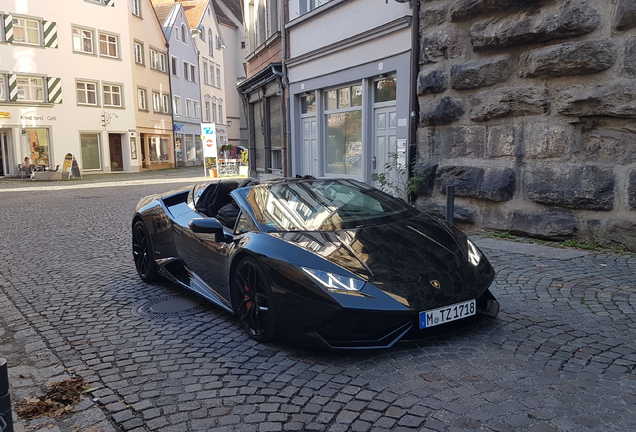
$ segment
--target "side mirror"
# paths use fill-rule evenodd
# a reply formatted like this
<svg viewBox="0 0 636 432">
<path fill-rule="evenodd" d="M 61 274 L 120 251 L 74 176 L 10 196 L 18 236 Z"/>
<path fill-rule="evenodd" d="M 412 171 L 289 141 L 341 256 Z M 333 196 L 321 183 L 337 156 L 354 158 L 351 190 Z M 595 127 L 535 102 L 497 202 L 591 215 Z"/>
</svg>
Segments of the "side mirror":
<svg viewBox="0 0 636 432">
<path fill-rule="evenodd" d="M 223 227 L 220 223 L 216 218 L 193 218 L 189 223 L 189 227 L 193 232 L 198 233 L 202 233 L 215 234 L 215 242 L 222 242 L 226 241 L 226 236 L 225 236 Z"/>
</svg>

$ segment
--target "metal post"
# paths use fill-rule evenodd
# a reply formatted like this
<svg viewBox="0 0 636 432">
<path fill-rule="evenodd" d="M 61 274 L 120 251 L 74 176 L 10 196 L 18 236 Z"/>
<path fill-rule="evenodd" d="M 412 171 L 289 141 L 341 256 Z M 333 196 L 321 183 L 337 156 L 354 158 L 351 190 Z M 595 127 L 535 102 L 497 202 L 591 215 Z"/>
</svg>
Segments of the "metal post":
<svg viewBox="0 0 636 432">
<path fill-rule="evenodd" d="M 455 223 L 454 222 L 454 199 L 455 191 L 454 193 L 455 186 L 450 185 L 452 186 L 447 186 L 447 191 L 446 196 L 447 194 L 446 213 L 446 220 L 451 224 Z"/>
<path fill-rule="evenodd" d="M 9 391 L 8 368 L 6 359 L 0 357 L 0 432 L 13 432 L 12 411 Z"/>
</svg>

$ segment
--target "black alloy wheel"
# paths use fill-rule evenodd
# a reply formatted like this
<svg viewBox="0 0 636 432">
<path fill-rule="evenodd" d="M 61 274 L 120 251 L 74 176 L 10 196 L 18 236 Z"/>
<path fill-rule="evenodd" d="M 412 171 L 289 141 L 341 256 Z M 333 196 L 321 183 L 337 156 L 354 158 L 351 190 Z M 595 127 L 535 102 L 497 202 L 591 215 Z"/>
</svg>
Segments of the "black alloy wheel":
<svg viewBox="0 0 636 432">
<path fill-rule="evenodd" d="M 150 237 L 145 224 L 143 221 L 137 221 L 134 225 L 132 230 L 133 244 L 133 255 L 136 268 L 139 276 L 143 281 L 148 282 L 156 281 L 159 277 L 159 268 L 154 259 L 154 252 Z"/>
<path fill-rule="evenodd" d="M 234 274 L 232 294 L 235 311 L 243 327 L 250 337 L 260 342 L 267 342 L 275 339 L 275 312 L 271 290 L 266 277 L 259 264 L 253 258 L 245 258 L 237 266 Z"/>
</svg>

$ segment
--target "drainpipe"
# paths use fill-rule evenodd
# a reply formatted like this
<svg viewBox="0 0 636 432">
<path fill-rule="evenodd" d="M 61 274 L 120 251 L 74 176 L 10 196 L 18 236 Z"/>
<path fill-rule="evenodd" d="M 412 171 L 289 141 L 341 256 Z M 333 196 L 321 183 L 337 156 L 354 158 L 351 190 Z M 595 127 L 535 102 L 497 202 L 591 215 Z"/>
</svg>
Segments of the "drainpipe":
<svg viewBox="0 0 636 432">
<path fill-rule="evenodd" d="M 420 0 L 411 0 L 412 13 L 411 30 L 411 58 L 410 62 L 411 70 L 411 78 L 409 100 L 410 113 L 408 135 L 409 139 L 408 158 L 408 177 L 410 178 L 413 174 L 413 166 L 416 162 L 417 148 L 417 131 L 419 123 L 419 103 L 417 95 L 417 82 L 419 71 L 419 57 L 420 53 L 419 32 L 420 21 L 419 17 L 420 9 Z"/>
<path fill-rule="evenodd" d="M 282 84 L 284 91 L 284 97 L 281 95 L 281 104 L 284 104 L 285 110 L 283 118 L 284 159 L 284 170 L 283 175 L 287 177 L 291 176 L 291 168 L 292 166 L 290 146 L 291 148 L 291 131 L 288 126 L 291 125 L 291 115 L 289 111 L 290 109 L 291 96 L 289 92 L 289 86 L 286 63 L 288 57 L 287 42 L 287 36 L 285 26 L 285 9 L 284 7 L 279 10 L 279 27 L 281 31 L 282 55 L 281 61 L 282 79 Z"/>
</svg>

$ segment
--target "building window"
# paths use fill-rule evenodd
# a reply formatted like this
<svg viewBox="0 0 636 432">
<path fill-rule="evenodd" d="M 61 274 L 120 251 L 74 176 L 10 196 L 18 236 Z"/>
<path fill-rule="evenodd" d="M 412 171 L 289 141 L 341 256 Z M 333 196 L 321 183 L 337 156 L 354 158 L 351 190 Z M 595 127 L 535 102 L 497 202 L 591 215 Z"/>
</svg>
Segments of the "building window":
<svg viewBox="0 0 636 432">
<path fill-rule="evenodd" d="M 190 67 L 190 79 L 192 82 L 196 82 L 196 66 L 191 64 Z"/>
<path fill-rule="evenodd" d="M 216 87 L 221 88 L 221 70 L 218 66 L 216 69 Z"/>
<path fill-rule="evenodd" d="M 215 123 L 217 122 L 217 105 L 216 103 L 212 103 L 212 122 Z"/>
<path fill-rule="evenodd" d="M 193 117 L 193 101 L 189 99 L 186 99 L 186 107 L 185 116 L 188 117 Z"/>
<path fill-rule="evenodd" d="M 78 81 L 76 83 L 77 103 L 81 105 L 90 105 L 97 106 L 97 87 L 96 83 L 90 82 L 86 82 Z"/>
<path fill-rule="evenodd" d="M 41 45 L 40 38 L 40 22 L 36 20 L 20 18 L 13 18 L 12 22 L 13 28 L 13 42 L 18 43 L 22 43 L 34 45 Z"/>
<path fill-rule="evenodd" d="M 206 41 L 205 36 L 206 35 L 205 31 L 205 27 L 201 25 L 199 29 L 199 32 L 201 40 L 205 42 Z"/>
<path fill-rule="evenodd" d="M 160 112 L 161 110 L 161 102 L 160 93 L 156 92 L 153 92 L 152 96 L 153 102 L 153 111 L 156 112 Z"/>
<path fill-rule="evenodd" d="M 138 109 L 143 111 L 147 111 L 147 97 L 146 90 L 144 89 L 139 88 L 138 91 Z"/>
<path fill-rule="evenodd" d="M 219 100 L 218 107 L 219 113 L 218 117 L 219 123 L 224 123 L 223 112 L 222 100 Z"/>
<path fill-rule="evenodd" d="M 143 44 L 142 44 L 138 42 L 134 42 L 134 50 L 135 62 L 138 64 L 143 65 L 144 63 L 143 48 Z"/>
<path fill-rule="evenodd" d="M 187 44 L 186 33 L 186 28 L 185 24 L 182 24 L 181 27 L 181 41 L 185 44 Z"/>
<path fill-rule="evenodd" d="M 73 50 L 76 52 L 81 52 L 90 54 L 94 54 L 93 41 L 93 31 L 84 29 L 77 28 L 73 28 Z"/>
<path fill-rule="evenodd" d="M 141 11 L 140 4 L 140 0 L 131 0 L 132 4 L 132 13 L 136 16 L 141 17 Z"/>
<path fill-rule="evenodd" d="M 208 64 L 207 62 L 203 62 L 203 80 L 205 84 L 208 84 L 209 80 L 208 79 Z"/>
<path fill-rule="evenodd" d="M 167 94 L 162 94 L 161 97 L 161 109 L 163 113 L 169 113 L 169 106 L 170 102 L 169 95 Z"/>
<path fill-rule="evenodd" d="M 6 100 L 5 80 L 5 75 L 0 74 L 0 101 L 2 101 Z"/>
<path fill-rule="evenodd" d="M 299 0 L 300 2 L 300 13 L 301 15 L 306 13 L 316 8 L 320 3 L 324 3 L 324 1 L 320 2 L 319 0 Z"/>
<path fill-rule="evenodd" d="M 174 76 L 178 76 L 178 69 L 177 67 L 178 61 L 177 57 L 171 56 L 171 63 L 172 75 Z"/>
<path fill-rule="evenodd" d="M 166 54 L 164 53 L 159 52 L 158 54 L 159 58 L 159 70 L 162 72 L 166 72 L 167 70 L 166 58 Z"/>
<path fill-rule="evenodd" d="M 158 69 L 158 54 L 156 50 L 151 48 L 149 50 L 149 59 L 150 67 L 153 69 Z"/>
<path fill-rule="evenodd" d="M 185 80 L 189 80 L 188 74 L 189 68 L 189 66 L 187 62 L 183 62 L 183 77 Z"/>
<path fill-rule="evenodd" d="M 216 43 L 216 48 L 217 50 L 221 50 L 222 48 L 222 40 L 220 36 L 218 35 L 217 34 Z"/>
<path fill-rule="evenodd" d="M 205 101 L 205 120 L 206 122 L 210 122 L 210 103 L 209 101 Z"/>
<path fill-rule="evenodd" d="M 105 34 L 99 34 L 100 41 L 100 55 L 114 58 L 118 58 L 118 37 L 113 35 Z"/>
<path fill-rule="evenodd" d="M 213 34 L 211 30 L 208 30 L 208 44 L 209 54 L 210 56 L 214 56 L 214 49 Z"/>
<path fill-rule="evenodd" d="M 359 160 L 362 150 L 362 86 L 358 84 L 325 91 L 325 120 L 326 124 L 325 169 L 325 174 L 346 175 L 354 175 L 358 177 L 362 175 L 362 164 L 355 164 L 351 161 Z"/>
<path fill-rule="evenodd" d="M 210 84 L 211 86 L 215 86 L 215 81 L 214 76 L 215 70 L 214 65 L 210 64 Z"/>
<path fill-rule="evenodd" d="M 174 96 L 173 99 L 173 113 L 177 116 L 181 116 L 181 98 L 178 96 Z"/>
<path fill-rule="evenodd" d="M 44 95 L 43 78 L 18 76 L 16 81 L 18 101 L 25 101 L 44 102 Z"/>
<path fill-rule="evenodd" d="M 123 107 L 122 100 L 122 91 L 121 86 L 117 85 L 107 84 L 103 84 L 103 105 L 113 107 Z"/>
<path fill-rule="evenodd" d="M 193 117 L 195 118 L 199 118 L 199 102 L 197 101 L 193 101 Z"/>
</svg>

